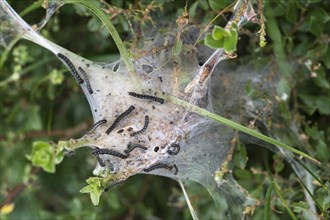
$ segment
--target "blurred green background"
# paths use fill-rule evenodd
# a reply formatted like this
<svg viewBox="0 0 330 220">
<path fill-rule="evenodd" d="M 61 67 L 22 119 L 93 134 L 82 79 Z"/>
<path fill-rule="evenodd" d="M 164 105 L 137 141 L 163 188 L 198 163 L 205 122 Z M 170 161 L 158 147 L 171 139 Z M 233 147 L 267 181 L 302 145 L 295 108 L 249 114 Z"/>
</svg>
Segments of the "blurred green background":
<svg viewBox="0 0 330 220">
<path fill-rule="evenodd" d="M 85 180 L 91 175 L 96 162 L 87 149 L 78 150 L 73 157 L 67 158 L 57 166 L 55 174 L 48 174 L 35 167 L 26 159 L 25 155 L 31 153 L 32 143 L 37 140 L 56 141 L 79 136 L 93 124 L 89 106 L 82 92 L 63 65 L 49 52 L 39 46 L 22 39 L 4 57 L 4 48 L 0 48 L 2 63 L 0 77 L 0 112 L 1 116 L 0 147 L 0 189 L 1 219 L 192 219 L 179 186 L 175 181 L 161 177 L 137 175 L 103 195 L 99 206 L 94 207 L 88 195 L 79 193 L 80 189 L 86 185 Z M 291 117 L 286 120 L 296 120 L 300 126 L 300 138 L 304 139 L 306 146 L 299 149 L 319 160 L 323 164 L 312 169 L 323 182 L 329 181 L 330 103 L 330 84 L 329 15 L 330 1 L 314 0 L 266 1 L 265 6 L 267 45 L 263 48 L 258 47 L 258 25 L 248 25 L 240 32 L 237 63 L 248 60 L 256 65 L 262 65 L 272 60 L 276 61 L 280 69 L 286 63 L 290 64 L 292 72 L 288 79 L 290 83 L 291 92 L 285 111 L 290 111 Z M 302 186 L 298 183 L 290 167 L 282 158 L 263 148 L 248 147 L 243 146 L 234 153 L 248 162 L 243 165 L 235 165 L 234 175 L 238 182 L 260 202 L 251 219 L 263 219 L 266 189 L 273 178 L 283 187 L 283 195 L 298 218 L 307 218 Z M 113 41 L 98 19 L 90 14 L 85 8 L 77 5 L 64 5 L 50 20 L 40 33 L 52 41 L 90 60 L 101 62 L 109 62 L 117 59 L 119 54 Z M 132 43 L 135 37 L 130 30 L 129 19 L 133 24 L 153 21 L 151 17 L 161 10 L 167 16 L 162 19 L 163 23 L 174 23 L 176 18 L 181 15 L 186 1 L 148 1 L 138 0 L 132 1 L 116 0 L 108 2 L 108 14 L 123 40 Z M 205 25 L 233 1 L 191 0 L 188 4 L 191 24 L 200 24 Z M 42 1 L 10 0 L 9 4 L 30 24 L 38 24 L 45 15 L 45 11 L 41 6 Z M 197 208 L 198 213 L 206 219 L 216 216 L 211 199 L 206 190 L 197 184 L 190 184 L 191 203 Z M 272 219 L 283 219 L 290 218 L 277 194 L 272 195 Z M 314 195 L 326 213 L 330 210 L 329 191 L 316 185 Z M 231 13 L 227 12 L 213 23 L 223 26 Z M 145 19 L 144 14 L 148 8 L 150 19 Z"/>
</svg>

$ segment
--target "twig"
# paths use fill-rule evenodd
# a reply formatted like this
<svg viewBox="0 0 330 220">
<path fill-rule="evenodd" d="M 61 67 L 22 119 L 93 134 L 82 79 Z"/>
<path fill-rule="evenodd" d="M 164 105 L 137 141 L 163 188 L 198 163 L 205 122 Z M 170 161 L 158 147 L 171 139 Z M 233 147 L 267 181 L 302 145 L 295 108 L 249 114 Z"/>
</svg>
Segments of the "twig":
<svg viewBox="0 0 330 220">
<path fill-rule="evenodd" d="M 89 124 L 86 122 L 82 122 L 82 123 L 78 125 L 75 127 L 67 129 L 58 129 L 50 131 L 36 131 L 28 132 L 24 133 L 24 137 L 30 139 L 38 138 L 43 137 L 49 137 L 58 136 L 64 139 L 66 139 L 75 135 L 85 130 L 89 127 Z M 0 140 L 5 140 L 6 138 L 6 136 L 4 135 L 0 135 Z"/>
<path fill-rule="evenodd" d="M 0 209 L 4 206 L 12 202 L 20 193 L 24 191 L 29 184 L 31 184 L 32 176 L 38 174 L 41 170 L 40 166 L 35 168 L 33 168 L 30 174 L 29 179 L 27 182 L 28 183 L 22 183 L 16 186 L 8 195 L 4 201 L 0 206 Z"/>
</svg>

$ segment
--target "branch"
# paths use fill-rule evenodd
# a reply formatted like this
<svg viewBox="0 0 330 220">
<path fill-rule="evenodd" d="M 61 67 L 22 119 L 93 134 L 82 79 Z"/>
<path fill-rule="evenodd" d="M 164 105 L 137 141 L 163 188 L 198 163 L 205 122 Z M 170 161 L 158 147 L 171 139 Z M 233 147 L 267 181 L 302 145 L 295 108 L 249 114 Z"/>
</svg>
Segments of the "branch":
<svg viewBox="0 0 330 220">
<path fill-rule="evenodd" d="M 37 174 L 41 171 L 41 168 L 39 167 L 35 167 L 37 168 L 33 168 L 31 172 L 28 180 L 27 183 L 22 183 L 16 186 L 8 195 L 4 201 L 0 206 L 0 211 L 2 207 L 10 203 L 21 193 L 25 190 L 27 186 L 32 183 L 33 176 Z"/>
<path fill-rule="evenodd" d="M 34 139 L 42 137 L 52 137 L 57 136 L 62 138 L 60 139 L 67 139 L 80 133 L 87 129 L 89 127 L 89 123 L 85 122 L 83 122 L 78 125 L 72 128 L 65 129 L 57 129 L 50 131 L 32 131 L 24 133 L 24 138 L 30 139 Z M 0 135 L 0 140 L 6 140 L 6 136 L 4 135 Z"/>
</svg>

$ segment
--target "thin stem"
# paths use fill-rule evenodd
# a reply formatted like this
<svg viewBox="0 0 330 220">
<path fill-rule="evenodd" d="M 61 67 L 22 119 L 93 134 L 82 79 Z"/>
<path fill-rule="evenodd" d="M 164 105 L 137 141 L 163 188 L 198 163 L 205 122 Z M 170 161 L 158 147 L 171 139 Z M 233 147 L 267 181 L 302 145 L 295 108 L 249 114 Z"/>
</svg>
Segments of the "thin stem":
<svg viewBox="0 0 330 220">
<path fill-rule="evenodd" d="M 192 216 L 193 220 L 197 220 L 200 218 L 198 218 L 196 213 L 195 212 L 193 207 L 190 202 L 190 200 L 187 194 L 184 186 L 180 178 L 179 181 L 178 181 L 182 190 L 186 201 L 189 209 Z"/>
<path fill-rule="evenodd" d="M 213 22 L 215 22 L 216 19 L 225 12 L 226 12 L 236 4 L 235 2 L 229 5 L 218 13 L 206 26 L 200 34 L 196 40 L 194 44 L 194 46 L 196 46 L 202 36 L 209 28 Z"/>
<path fill-rule="evenodd" d="M 31 182 L 29 182 L 34 180 L 33 176 L 39 173 L 42 169 L 39 167 L 35 167 L 37 168 L 33 168 L 30 174 L 29 178 L 28 183 L 22 183 L 16 186 L 8 195 L 5 199 L 0 205 L 0 211 L 1 209 L 1 208 L 10 203 L 21 193 L 28 187 Z"/>
<path fill-rule="evenodd" d="M 273 189 L 273 184 L 270 184 L 267 190 L 265 198 L 265 212 L 264 219 L 270 219 L 271 209 L 271 197 Z"/>
<path fill-rule="evenodd" d="M 83 5 L 86 7 L 98 17 L 106 27 L 113 39 L 125 64 L 130 73 L 131 77 L 134 82 L 139 82 L 137 75 L 136 76 L 134 65 L 130 58 L 130 56 L 128 52 L 125 47 L 125 46 L 118 33 L 116 29 L 104 12 L 97 6 L 94 3 L 94 1 L 84 0 L 68 0 L 64 3 L 79 4 Z"/>
<path fill-rule="evenodd" d="M 292 219 L 297 220 L 296 216 L 294 214 L 286 202 L 281 193 L 279 188 L 275 182 L 272 183 L 272 184 L 277 194 L 280 198 L 282 202 L 282 203 L 287 210 Z"/>
<path fill-rule="evenodd" d="M 320 164 L 320 162 L 307 154 L 289 146 L 281 142 L 264 135 L 256 131 L 239 124 L 235 122 L 208 111 L 204 109 L 192 104 L 173 96 L 169 95 L 166 97 L 164 97 L 166 100 L 175 104 L 185 107 L 186 109 L 196 113 L 203 116 L 207 117 L 211 119 L 227 126 L 234 129 L 250 135 L 267 142 L 268 143 L 273 144 L 277 146 L 295 153 L 309 159 L 314 162 L 318 164 Z"/>
</svg>

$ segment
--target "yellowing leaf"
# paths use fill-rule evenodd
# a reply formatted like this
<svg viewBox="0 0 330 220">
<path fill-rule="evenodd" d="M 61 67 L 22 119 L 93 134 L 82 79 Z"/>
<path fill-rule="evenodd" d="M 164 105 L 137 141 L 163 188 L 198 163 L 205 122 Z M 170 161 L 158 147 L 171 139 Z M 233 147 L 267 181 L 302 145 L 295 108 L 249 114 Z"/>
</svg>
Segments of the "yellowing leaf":
<svg viewBox="0 0 330 220">
<path fill-rule="evenodd" d="M 12 203 L 10 203 L 5 205 L 0 209 L 0 213 L 3 214 L 10 214 L 14 209 L 15 205 Z"/>
</svg>

